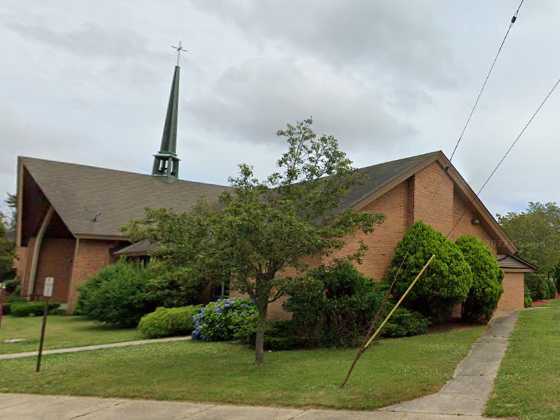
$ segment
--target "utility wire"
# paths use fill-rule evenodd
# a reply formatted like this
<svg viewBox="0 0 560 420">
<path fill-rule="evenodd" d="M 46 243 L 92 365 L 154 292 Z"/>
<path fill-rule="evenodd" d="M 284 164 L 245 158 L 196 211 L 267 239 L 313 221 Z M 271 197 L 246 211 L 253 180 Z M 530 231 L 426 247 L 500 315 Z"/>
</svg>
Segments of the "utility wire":
<svg viewBox="0 0 560 420">
<path fill-rule="evenodd" d="M 532 114 L 525 124 L 496 165 L 493 169 L 480 188 L 477 193 L 479 196 L 485 188 L 489 182 L 512 151 L 526 131 L 529 126 L 560 84 L 560 77 L 553 85 L 541 102 Z M 464 210 L 459 220 L 455 224 L 447 236 L 449 238 L 463 218 L 467 210 Z"/>
<path fill-rule="evenodd" d="M 375 338 L 372 333 L 382 315 L 382 310 L 385 304 L 385 300 L 389 295 L 400 274 L 403 267 L 407 263 L 408 251 L 402 259 L 395 276 L 390 287 L 387 291 L 381 306 L 376 313 L 364 340 L 364 344 L 359 348 L 347 374 L 341 386 L 342 388 L 346 384 L 356 364 L 371 343 Z M 486 179 L 476 194 L 480 195 L 481 193 L 517 144 L 535 118 L 560 84 L 560 77 L 545 96 L 539 105 L 530 117 Z M 467 211 L 466 207 L 460 217 L 449 232 L 445 238 L 449 238 L 463 219 Z M 434 257 L 433 254 L 417 277 L 416 280 L 420 277 Z"/>
<path fill-rule="evenodd" d="M 517 19 L 520 10 L 525 0 L 521 0 L 514 14 L 511 19 L 506 32 L 500 44 L 496 54 L 487 73 L 482 85 L 479 91 L 473 106 L 469 114 L 452 152 L 450 159 L 451 162 L 458 148 L 469 125 L 473 115 L 477 108 L 481 97 L 484 91 L 501 52 L 503 48 L 507 38 L 513 26 Z"/>
</svg>

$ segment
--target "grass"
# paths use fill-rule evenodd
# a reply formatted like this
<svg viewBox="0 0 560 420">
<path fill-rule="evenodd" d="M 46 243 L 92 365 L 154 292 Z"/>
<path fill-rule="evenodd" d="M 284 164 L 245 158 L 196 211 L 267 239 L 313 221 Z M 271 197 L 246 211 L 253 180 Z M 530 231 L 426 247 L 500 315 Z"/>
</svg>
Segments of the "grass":
<svg viewBox="0 0 560 420">
<path fill-rule="evenodd" d="M 45 342 L 45 349 L 50 349 L 119 342 L 140 339 L 140 334 L 134 329 L 117 329 L 101 325 L 81 317 L 52 315 L 48 318 Z M 4 354 L 31 351 L 37 350 L 39 339 L 42 317 L 22 317 L 4 316 L 0 329 L 0 354 Z M 8 339 L 22 339 L 26 341 L 16 343 L 4 343 Z"/>
<path fill-rule="evenodd" d="M 560 301 L 552 301 L 549 307 L 545 307 L 522 311 L 510 341 L 508 349 L 499 371 L 493 395 L 486 408 L 486 414 L 490 416 L 514 416 L 524 419 L 560 419 L 560 399 L 559 395 L 560 383 L 560 319 Z"/>
<path fill-rule="evenodd" d="M 18 392 L 48 394 L 61 394 L 175 400 L 206 401 L 243 404 L 303 407 L 307 406 L 361 409 L 371 409 L 436 392 L 452 374 L 457 364 L 467 353 L 471 345 L 481 334 L 483 327 L 471 327 L 407 338 L 382 340 L 368 350 L 359 363 L 347 387 L 341 390 L 339 385 L 355 353 L 355 349 L 325 349 L 300 351 L 266 352 L 265 365 L 259 368 L 254 365 L 254 353 L 245 346 L 229 343 L 183 342 L 151 344 L 137 347 L 112 349 L 93 352 L 46 356 L 41 374 L 34 373 L 34 359 L 20 359 L 0 362 L 0 392 Z"/>
</svg>

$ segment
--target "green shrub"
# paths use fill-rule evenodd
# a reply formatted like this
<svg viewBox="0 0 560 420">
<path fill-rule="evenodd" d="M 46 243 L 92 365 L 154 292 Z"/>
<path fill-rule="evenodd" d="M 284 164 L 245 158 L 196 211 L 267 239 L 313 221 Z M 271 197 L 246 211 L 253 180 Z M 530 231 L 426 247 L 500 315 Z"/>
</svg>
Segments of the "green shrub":
<svg viewBox="0 0 560 420">
<path fill-rule="evenodd" d="M 36 301 L 38 302 L 16 302 L 10 303 L 10 314 L 17 317 L 40 316 L 44 314 L 44 302 Z M 52 314 L 55 311 L 61 306 L 57 303 L 48 303 L 48 313 Z"/>
<path fill-rule="evenodd" d="M 382 336 L 387 337 L 401 337 L 418 335 L 427 333 L 430 321 L 418 312 L 410 311 L 404 308 L 398 308 L 389 321 L 384 327 L 381 332 Z"/>
<path fill-rule="evenodd" d="M 264 338 L 264 349 L 268 351 L 281 351 L 292 350 L 305 347 L 305 341 L 298 337 L 295 333 L 294 322 L 291 320 L 280 320 L 278 321 L 269 321 Z M 247 342 L 252 349 L 255 346 L 256 334 L 254 333 L 248 338 Z"/>
<path fill-rule="evenodd" d="M 384 292 L 370 279 L 362 275 L 350 262 L 341 261 L 330 267 L 322 266 L 310 271 L 305 277 L 294 280 L 288 289 L 288 298 L 284 305 L 285 309 L 293 313 L 294 332 L 300 342 L 308 347 L 325 346 L 352 346 L 357 344 L 363 337 L 367 331 L 373 315 L 379 306 Z"/>
<path fill-rule="evenodd" d="M 524 297 L 524 306 L 525 308 L 532 307 L 533 301 L 531 297 L 531 296 L 527 290 L 525 290 Z"/>
<path fill-rule="evenodd" d="M 19 296 L 21 286 L 20 279 L 16 277 L 3 281 L 5 288 L 5 293 L 9 295 L 15 295 Z"/>
<path fill-rule="evenodd" d="M 447 321 L 455 304 L 463 302 L 466 298 L 471 287 L 473 275 L 459 248 L 440 233 L 422 222 L 418 222 L 411 226 L 397 247 L 387 275 L 387 282 L 397 278 L 393 292 L 395 298 L 400 297 L 420 271 L 433 253 L 435 258 L 423 276 L 409 294 L 405 302 L 405 306 L 421 313 L 435 323 Z"/>
<path fill-rule="evenodd" d="M 255 332 L 257 317 L 257 310 L 255 305 L 248 301 L 240 299 L 225 299 L 212 302 L 199 310 L 193 317 L 195 328 L 192 334 L 192 338 L 196 340 L 213 341 L 225 341 L 235 339 L 247 340 Z"/>
<path fill-rule="evenodd" d="M 478 238 L 471 236 L 462 236 L 455 241 L 470 267 L 473 274 L 473 282 L 466 300 L 463 305 L 462 315 L 465 320 L 478 322 L 480 321 L 487 322 L 491 317 L 498 303 L 500 297 L 503 291 L 502 283 L 503 273 L 499 267 L 495 257 L 487 246 Z"/>
<path fill-rule="evenodd" d="M 150 263 L 146 268 L 147 273 L 146 296 L 147 301 L 155 303 L 159 306 L 168 307 L 179 307 L 198 302 L 203 286 L 208 282 L 203 282 L 201 278 L 189 268 L 181 267 L 174 267 L 156 260 Z"/>
<path fill-rule="evenodd" d="M 76 310 L 77 313 L 101 322 L 120 327 L 131 327 L 136 326 L 140 318 L 146 313 L 150 312 L 156 308 L 147 302 L 145 296 L 147 279 L 146 272 L 139 264 L 122 262 L 122 261 L 105 267 L 80 287 L 80 294 Z"/>
<path fill-rule="evenodd" d="M 533 301 L 545 299 L 550 299 L 555 298 L 556 290 L 555 286 L 552 281 L 546 275 L 539 273 L 528 273 L 525 277 L 527 287 L 529 291 L 531 297 Z"/>
<path fill-rule="evenodd" d="M 160 263 L 154 263 L 144 267 L 136 263 L 120 261 L 104 268 L 91 278 L 81 288 L 76 313 L 107 324 L 122 327 L 135 327 L 142 316 L 153 311 L 159 306 L 185 306 L 190 304 L 197 303 L 200 289 L 200 281 L 193 278 L 188 270 L 177 269 L 171 268 Z"/>
<path fill-rule="evenodd" d="M 184 307 L 179 307 L 171 308 L 159 307 L 153 312 L 143 316 L 138 324 L 138 328 L 142 335 L 147 338 L 153 338 L 173 336 L 187 335 L 191 333 L 194 328 L 193 315 L 199 310 L 199 306 L 188 306 Z"/>
</svg>

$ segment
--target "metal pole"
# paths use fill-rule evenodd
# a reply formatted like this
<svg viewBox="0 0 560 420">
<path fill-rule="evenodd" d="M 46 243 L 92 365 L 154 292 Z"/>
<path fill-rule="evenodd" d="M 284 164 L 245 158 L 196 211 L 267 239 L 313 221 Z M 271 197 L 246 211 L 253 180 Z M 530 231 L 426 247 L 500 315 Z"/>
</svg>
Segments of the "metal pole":
<svg viewBox="0 0 560 420">
<path fill-rule="evenodd" d="M 4 291 L 5 287 L 4 283 L 0 283 L 0 327 L 1 327 L 3 315 L 3 309 Z"/>
<path fill-rule="evenodd" d="M 395 305 L 375 332 L 363 346 L 359 349 L 349 370 L 343 382 L 340 386 L 341 388 L 345 386 L 348 381 L 351 374 L 354 368 L 361 356 L 365 351 L 371 344 L 379 334 L 385 325 L 399 306 L 409 293 L 425 271 L 431 263 L 435 257 L 434 253 L 425 264 Z"/>
<path fill-rule="evenodd" d="M 41 331 L 39 347 L 38 355 L 37 359 L 36 372 L 40 371 L 42 355 L 44 342 L 44 339 L 46 327 L 48 311 L 48 305 L 49 299 L 47 298 L 46 297 L 45 302 Z"/>
<path fill-rule="evenodd" d="M 2 318 L 4 315 L 4 284 L 2 283 L 0 283 L 0 327 L 2 327 Z"/>
</svg>

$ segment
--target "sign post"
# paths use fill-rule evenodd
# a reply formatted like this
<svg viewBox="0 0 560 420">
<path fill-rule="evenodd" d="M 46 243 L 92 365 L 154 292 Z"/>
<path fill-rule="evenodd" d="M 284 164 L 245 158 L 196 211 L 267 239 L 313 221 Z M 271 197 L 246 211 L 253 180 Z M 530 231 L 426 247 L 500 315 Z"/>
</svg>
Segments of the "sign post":
<svg viewBox="0 0 560 420">
<path fill-rule="evenodd" d="M 3 315 L 3 305 L 4 295 L 5 285 L 4 283 L 0 283 L 0 327 L 1 327 Z"/>
<path fill-rule="evenodd" d="M 44 284 L 43 297 L 45 298 L 44 303 L 44 308 L 39 347 L 38 354 L 36 369 L 36 373 L 40 371 L 42 355 L 47 321 L 48 309 L 49 298 L 52 297 L 54 284 L 54 277 L 46 277 Z"/>
</svg>

